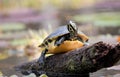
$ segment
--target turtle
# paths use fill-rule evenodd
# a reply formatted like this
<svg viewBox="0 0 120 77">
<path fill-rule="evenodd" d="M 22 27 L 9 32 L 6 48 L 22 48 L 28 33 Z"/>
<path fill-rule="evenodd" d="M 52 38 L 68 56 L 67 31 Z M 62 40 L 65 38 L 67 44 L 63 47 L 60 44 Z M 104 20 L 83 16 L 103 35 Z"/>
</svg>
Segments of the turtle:
<svg viewBox="0 0 120 77">
<path fill-rule="evenodd" d="M 62 26 L 48 36 L 44 39 L 44 40 L 39 46 L 42 50 L 41 56 L 39 57 L 38 62 L 43 65 L 44 65 L 45 61 L 45 55 L 46 53 L 51 54 L 56 54 L 63 53 L 73 50 L 77 48 L 79 48 L 83 46 L 88 44 L 88 38 L 89 40 L 88 36 L 83 33 L 84 32 L 78 31 L 78 29 L 75 23 L 71 21 L 67 24 L 68 25 Z"/>
</svg>

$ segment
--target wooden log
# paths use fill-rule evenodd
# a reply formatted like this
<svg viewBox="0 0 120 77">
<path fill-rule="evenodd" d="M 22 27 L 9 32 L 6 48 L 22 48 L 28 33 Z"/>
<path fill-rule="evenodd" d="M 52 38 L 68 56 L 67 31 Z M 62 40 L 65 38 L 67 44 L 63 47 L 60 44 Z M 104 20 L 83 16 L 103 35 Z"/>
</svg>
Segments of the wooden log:
<svg viewBox="0 0 120 77">
<path fill-rule="evenodd" d="M 16 70 L 21 72 L 22 74 L 26 75 L 31 73 L 35 73 L 38 76 L 44 73 L 45 74 L 46 74 L 50 77 L 89 77 L 89 73 L 92 72 L 94 72 L 102 68 L 113 66 L 120 58 L 120 43 L 113 46 L 114 45 L 110 45 L 102 42 L 97 42 L 99 43 L 96 43 L 90 46 L 86 46 L 81 48 L 79 48 L 70 52 L 62 54 L 58 54 L 47 57 L 45 63 L 45 67 L 41 67 L 41 65 L 36 61 L 29 62 L 21 65 L 18 65 L 16 68 Z"/>
</svg>

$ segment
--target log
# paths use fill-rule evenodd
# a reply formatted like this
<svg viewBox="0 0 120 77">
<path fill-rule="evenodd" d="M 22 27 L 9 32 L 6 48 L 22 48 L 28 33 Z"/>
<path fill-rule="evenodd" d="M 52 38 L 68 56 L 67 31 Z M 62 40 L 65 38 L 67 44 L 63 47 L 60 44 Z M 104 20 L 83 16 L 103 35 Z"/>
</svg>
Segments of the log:
<svg viewBox="0 0 120 77">
<path fill-rule="evenodd" d="M 42 67 L 37 61 L 37 60 L 20 65 L 16 66 L 15 69 L 25 75 L 27 75 L 31 73 L 35 73 L 38 76 L 44 73 L 45 74 L 46 74 L 50 77 L 89 77 L 89 73 L 94 72 L 100 69 L 112 66 L 119 61 L 120 57 L 120 43 L 119 43 L 115 45 L 113 45 L 107 44 L 103 42 L 99 42 L 97 43 L 96 43 L 92 45 L 88 46 L 84 46 L 84 47 L 73 50 L 70 52 L 62 54 L 58 54 L 47 57 L 45 63 L 45 67 Z"/>
</svg>

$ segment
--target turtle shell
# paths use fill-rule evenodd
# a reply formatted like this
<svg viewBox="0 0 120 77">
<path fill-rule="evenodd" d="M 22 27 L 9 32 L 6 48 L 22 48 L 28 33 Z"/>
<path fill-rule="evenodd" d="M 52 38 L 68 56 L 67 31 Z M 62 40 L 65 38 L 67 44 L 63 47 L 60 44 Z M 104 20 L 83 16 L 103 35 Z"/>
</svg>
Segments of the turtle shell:
<svg viewBox="0 0 120 77">
<path fill-rule="evenodd" d="M 69 33 L 68 28 L 67 30 L 67 26 L 63 26 L 59 28 L 48 36 L 49 37 L 46 37 L 44 41 L 48 40 L 49 39 L 54 40 L 54 38 L 56 38 L 60 36 L 62 36 Z"/>
<path fill-rule="evenodd" d="M 41 47 L 43 46 L 43 47 L 48 45 L 48 43 L 51 43 L 52 41 L 55 41 L 55 43 L 59 37 L 65 37 L 66 38 L 66 40 L 69 39 L 69 34 L 71 33 L 68 30 L 67 26 L 65 25 L 65 26 L 62 26 L 58 28 L 57 30 L 56 30 L 48 36 L 45 38 L 41 45 L 38 46 Z M 78 32 L 78 34 L 83 34 L 83 36 L 82 37 L 85 37 L 84 34 L 81 31 L 77 31 Z M 83 41 L 82 38 L 77 38 L 78 40 Z M 68 35 L 68 36 L 67 35 Z M 81 37 L 81 36 L 80 36 Z M 67 38 L 66 37 L 67 37 Z"/>
</svg>

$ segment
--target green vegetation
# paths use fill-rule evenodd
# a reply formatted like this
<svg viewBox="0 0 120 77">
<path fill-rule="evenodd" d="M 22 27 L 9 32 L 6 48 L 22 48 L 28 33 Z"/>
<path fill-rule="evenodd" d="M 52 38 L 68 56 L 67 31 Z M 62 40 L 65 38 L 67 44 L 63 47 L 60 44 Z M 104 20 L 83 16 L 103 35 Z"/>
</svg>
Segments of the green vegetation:
<svg viewBox="0 0 120 77">
<path fill-rule="evenodd" d="M 89 14 L 85 15 L 87 14 L 83 15 L 85 14 L 81 15 L 77 15 L 73 17 L 74 20 L 80 22 L 87 23 L 85 22 L 90 22 L 91 24 L 91 22 L 96 26 L 120 26 L 120 14 L 119 16 L 120 13 L 118 12 L 114 13 L 116 12 L 112 13 L 114 12 L 108 12 L 110 13 L 107 12 L 105 13 L 101 13 L 93 14 Z"/>
<path fill-rule="evenodd" d="M 16 30 L 14 31 L 21 30 L 25 29 L 25 25 L 20 23 L 3 23 L 5 24 L 0 24 L 0 30 L 5 31 L 11 31 Z"/>
<path fill-rule="evenodd" d="M 15 46 L 18 45 L 24 45 L 28 44 L 28 41 L 25 39 L 27 38 L 23 39 L 18 39 L 10 41 L 11 45 Z"/>
</svg>

